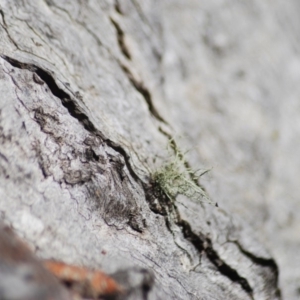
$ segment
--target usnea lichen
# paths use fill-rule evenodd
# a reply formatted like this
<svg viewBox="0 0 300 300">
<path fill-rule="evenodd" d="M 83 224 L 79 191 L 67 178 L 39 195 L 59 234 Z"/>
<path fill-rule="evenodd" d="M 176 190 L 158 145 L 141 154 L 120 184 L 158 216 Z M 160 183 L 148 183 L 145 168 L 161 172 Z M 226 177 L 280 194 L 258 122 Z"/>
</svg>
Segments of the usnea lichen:
<svg viewBox="0 0 300 300">
<path fill-rule="evenodd" d="M 180 194 L 185 196 L 192 200 L 217 205 L 217 204 L 212 201 L 204 190 L 197 183 L 199 178 L 210 170 L 206 170 L 199 173 L 194 171 L 186 166 L 184 160 L 184 155 L 176 149 L 176 156 L 173 161 L 168 163 L 164 165 L 153 173 L 152 178 L 153 180 L 170 199 L 175 199 L 176 196 Z"/>
</svg>

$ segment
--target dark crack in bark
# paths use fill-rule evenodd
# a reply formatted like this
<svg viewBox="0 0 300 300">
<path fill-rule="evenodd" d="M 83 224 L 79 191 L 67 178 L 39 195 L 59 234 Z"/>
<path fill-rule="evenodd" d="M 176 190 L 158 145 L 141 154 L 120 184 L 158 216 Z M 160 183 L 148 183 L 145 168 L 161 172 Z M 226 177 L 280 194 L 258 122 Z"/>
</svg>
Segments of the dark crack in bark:
<svg viewBox="0 0 300 300">
<path fill-rule="evenodd" d="M 120 15 L 124 15 L 123 14 L 119 1 L 120 0 L 115 0 L 114 9 L 115 7 L 116 12 L 120 14 Z"/>
<path fill-rule="evenodd" d="M 148 108 L 153 117 L 154 117 L 161 122 L 167 124 L 167 123 L 159 113 L 155 107 L 153 103 L 151 94 L 149 90 L 144 84 L 143 82 L 139 81 L 135 78 L 127 67 L 123 65 L 121 65 L 121 67 L 124 72 L 135 89 L 142 95 L 146 102 L 148 106 Z"/>
<path fill-rule="evenodd" d="M 242 253 L 251 260 L 251 261 L 260 266 L 270 268 L 272 273 L 274 276 L 274 280 L 273 285 L 277 287 L 276 292 L 276 297 L 281 298 L 281 292 L 278 286 L 279 270 L 277 265 L 274 259 L 272 258 L 268 258 L 260 257 L 246 250 L 238 241 L 234 241 L 233 243 L 237 246 L 241 253 Z"/>
<path fill-rule="evenodd" d="M 181 218 L 179 213 L 176 207 L 172 201 L 164 193 L 159 187 L 153 183 L 148 186 L 145 185 L 144 187 L 146 194 L 146 198 L 149 204 L 150 209 L 154 212 L 165 216 L 166 220 L 166 226 L 173 235 L 172 229 L 169 223 L 170 222 L 169 218 L 173 215 L 175 215 L 172 220 L 176 225 L 180 227 L 184 237 L 187 240 L 197 249 L 200 255 L 204 252 L 208 258 L 214 265 L 220 273 L 229 279 L 233 282 L 239 284 L 244 291 L 253 299 L 253 290 L 246 278 L 242 277 L 238 272 L 221 259 L 217 253 L 213 248 L 211 240 L 208 238 L 199 234 L 194 233 L 189 223 Z M 156 199 L 160 203 L 154 205 Z"/>
<path fill-rule="evenodd" d="M 129 162 L 130 158 L 126 151 L 122 147 L 111 140 L 105 137 L 101 132 L 97 130 L 86 114 L 82 112 L 82 111 L 71 97 L 70 95 L 60 88 L 59 88 L 50 72 L 44 70 L 36 65 L 24 63 L 14 59 L 5 55 L 0 55 L 4 59 L 13 66 L 17 68 L 24 69 L 34 72 L 46 83 L 53 95 L 60 99 L 64 107 L 68 110 L 69 114 L 80 122 L 86 130 L 98 136 L 109 146 L 117 152 L 122 155 L 124 159 L 129 171 L 131 175 L 135 180 L 140 181 L 140 180 L 133 170 Z"/>
<path fill-rule="evenodd" d="M 210 261 L 213 263 L 220 273 L 228 278 L 233 282 L 239 284 L 246 293 L 253 299 L 253 290 L 246 278 L 242 277 L 237 271 L 224 262 L 213 248 L 211 240 L 206 237 L 203 237 L 198 234 L 194 233 L 190 225 L 187 221 L 181 219 L 177 221 L 177 225 L 181 227 L 184 237 L 188 240 L 198 249 L 199 253 L 205 252 Z"/>
<path fill-rule="evenodd" d="M 5 17 L 4 13 L 2 9 L 0 9 L 0 14 L 2 18 L 3 25 L 1 24 L 2 27 L 6 33 L 9 39 L 15 47 L 19 50 L 20 50 L 20 49 L 17 43 L 16 42 L 11 36 L 7 28 L 7 23 L 6 25 Z"/>
<path fill-rule="evenodd" d="M 83 125 L 85 129 L 91 132 L 95 133 L 96 129 L 92 123 L 89 119 L 86 114 L 84 114 L 78 106 L 75 101 L 73 101 L 69 94 L 67 94 L 63 89 L 59 88 L 50 72 L 43 69 L 36 65 L 21 62 L 5 55 L 0 56 L 13 66 L 17 68 L 24 69 L 34 72 L 46 83 L 53 95 L 60 99 L 63 105 L 68 111 L 71 116 L 75 118 Z"/>
<path fill-rule="evenodd" d="M 117 39 L 120 49 L 123 54 L 127 59 L 131 60 L 131 55 L 129 51 L 127 46 L 126 45 L 124 36 L 124 32 L 120 26 L 114 19 L 110 18 L 110 20 L 114 27 L 116 31 L 117 35 Z"/>
<path fill-rule="evenodd" d="M 99 139 L 123 157 L 127 169 L 131 177 L 141 186 L 143 186 L 141 180 L 134 171 L 130 163 L 130 157 L 122 147 L 113 141 L 107 138 L 98 130 L 95 127 L 88 117 L 77 104 L 74 99 L 62 89 L 58 87 L 54 78 L 50 72 L 45 70 L 34 64 L 24 63 L 5 55 L 0 55 L 0 56 L 14 67 L 21 69 L 25 69 L 37 75 L 48 87 L 51 92 L 55 97 L 59 98 L 62 104 L 68 111 L 71 116 L 79 121 L 86 130 L 91 133 L 93 139 Z M 123 189 L 127 199 L 131 200 L 126 205 L 123 203 L 114 203 L 114 205 L 108 205 L 105 213 L 106 217 L 120 219 L 120 215 L 127 220 L 127 224 L 134 230 L 138 232 L 142 232 L 146 226 L 145 220 L 141 220 L 137 211 L 136 205 L 133 201 L 130 189 L 126 187 L 126 184 L 122 185 L 122 178 L 126 179 L 128 175 L 124 175 L 118 164 L 112 164 L 113 167 L 111 173 L 112 178 L 116 177 L 120 177 L 117 181 L 113 179 L 115 183 L 118 183 L 118 188 Z M 68 170 L 68 168 L 64 168 L 64 182 L 70 185 L 82 184 L 92 180 L 92 173 L 87 173 L 82 170 Z M 40 108 L 35 110 L 35 119 L 45 133 L 49 134 L 54 137 L 55 141 L 59 144 L 60 142 L 54 134 L 48 130 L 47 123 L 48 115 L 44 113 L 42 108 Z M 40 157 L 39 162 L 44 177 L 51 175 L 44 165 L 45 159 Z M 92 199 L 99 199 L 98 191 L 94 191 L 90 188 L 89 193 Z M 89 151 L 88 156 L 95 160 L 101 160 L 95 153 Z M 106 200 L 110 203 L 114 199 L 110 198 Z M 57 122 L 58 118 L 53 120 Z"/>
</svg>

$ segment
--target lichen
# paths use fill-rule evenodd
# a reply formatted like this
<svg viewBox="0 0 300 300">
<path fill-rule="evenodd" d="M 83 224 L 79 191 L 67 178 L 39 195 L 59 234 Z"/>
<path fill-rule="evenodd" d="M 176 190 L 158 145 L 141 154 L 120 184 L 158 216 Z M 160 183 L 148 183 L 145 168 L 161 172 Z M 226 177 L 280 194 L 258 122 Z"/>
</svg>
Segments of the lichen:
<svg viewBox="0 0 300 300">
<path fill-rule="evenodd" d="M 176 196 L 180 194 L 185 196 L 192 200 L 217 205 L 217 204 L 212 201 L 204 190 L 198 183 L 199 178 L 210 170 L 205 170 L 199 173 L 198 171 L 194 171 L 190 168 L 186 166 L 184 159 L 184 155 L 178 150 L 176 150 L 176 156 L 173 161 L 165 164 L 157 170 L 152 174 L 152 178 L 156 185 L 160 187 L 161 189 L 171 200 L 176 198 Z"/>
</svg>

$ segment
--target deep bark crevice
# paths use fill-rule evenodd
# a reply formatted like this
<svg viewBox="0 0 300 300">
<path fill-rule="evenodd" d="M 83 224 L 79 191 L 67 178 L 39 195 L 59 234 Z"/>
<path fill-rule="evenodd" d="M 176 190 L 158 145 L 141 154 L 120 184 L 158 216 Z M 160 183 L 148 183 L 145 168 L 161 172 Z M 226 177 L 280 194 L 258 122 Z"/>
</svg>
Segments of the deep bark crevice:
<svg viewBox="0 0 300 300">
<path fill-rule="evenodd" d="M 68 111 L 70 115 L 79 121 L 87 131 L 88 131 L 102 139 L 106 144 L 120 154 L 124 159 L 127 167 L 130 174 L 136 181 L 140 183 L 141 181 L 140 179 L 133 170 L 129 162 L 130 158 L 126 151 L 122 147 L 111 140 L 107 138 L 98 130 L 94 126 L 85 113 L 83 113 L 74 100 L 65 91 L 58 87 L 53 76 L 49 72 L 44 70 L 38 66 L 32 64 L 24 63 L 12 58 L 5 55 L 0 55 L 0 56 L 14 67 L 21 69 L 26 69 L 36 74 L 46 83 L 53 95 L 60 99 L 62 104 Z"/>
<path fill-rule="evenodd" d="M 276 292 L 276 296 L 279 298 L 281 298 L 281 291 L 279 287 L 278 286 L 279 270 L 276 261 L 272 258 L 268 258 L 260 257 L 246 250 L 238 241 L 234 241 L 233 243 L 239 248 L 240 252 L 244 254 L 247 257 L 253 262 L 258 265 L 263 266 L 261 267 L 266 267 L 271 269 L 272 274 L 274 274 L 274 286 L 276 286 L 277 287 Z"/>
<path fill-rule="evenodd" d="M 114 19 L 110 18 L 110 20 L 113 25 L 115 29 L 117 34 L 117 38 L 120 49 L 123 54 L 127 59 L 131 60 L 131 55 L 129 51 L 127 46 L 126 45 L 124 38 L 124 32 L 120 26 Z"/>
<path fill-rule="evenodd" d="M 115 5 L 114 5 L 116 12 L 117 12 L 121 15 L 123 15 L 123 14 L 120 4 L 118 0 L 115 0 Z"/>
<path fill-rule="evenodd" d="M 172 221 L 180 228 L 183 234 L 184 238 L 192 244 L 198 251 L 200 256 L 204 252 L 220 273 L 225 276 L 233 282 L 239 284 L 244 291 L 253 299 L 253 290 L 246 278 L 242 277 L 237 271 L 231 267 L 221 259 L 217 253 L 213 248 L 212 243 L 210 239 L 206 237 L 202 237 L 198 234 L 194 233 L 189 223 L 181 218 L 179 213 L 176 207 L 164 192 L 160 188 L 156 183 L 152 183 L 150 186 L 146 187 L 144 186 L 146 194 L 146 198 L 149 204 L 150 209 L 155 213 L 165 216 L 166 226 L 172 235 L 172 231 L 169 218 L 173 215 L 175 215 L 171 213 L 172 211 L 176 214 Z M 155 200 L 158 200 L 159 206 L 155 203 Z"/>
<path fill-rule="evenodd" d="M 121 65 L 121 67 L 124 72 L 128 78 L 134 88 L 142 95 L 146 102 L 148 106 L 149 111 L 153 117 L 154 117 L 159 121 L 163 123 L 167 124 L 167 123 L 164 119 L 159 113 L 155 107 L 153 103 L 151 94 L 149 90 L 144 84 L 144 83 L 140 81 L 135 78 L 134 77 L 128 68 L 127 66 Z"/>
<path fill-rule="evenodd" d="M 178 220 L 177 225 L 181 227 L 183 233 L 185 238 L 192 243 L 201 255 L 201 252 L 205 252 L 210 261 L 213 263 L 220 273 L 228 278 L 233 282 L 239 284 L 246 293 L 253 299 L 253 290 L 248 282 L 246 278 L 242 277 L 238 272 L 227 264 L 222 260 L 214 249 L 213 249 L 211 240 L 206 237 L 200 237 L 200 235 L 194 233 L 190 225 L 187 221 L 180 219 L 182 220 Z"/>
<path fill-rule="evenodd" d="M 44 81 L 53 95 L 61 100 L 62 105 L 66 108 L 71 116 L 79 121 L 80 124 L 95 137 L 100 139 L 109 147 L 118 153 L 123 157 L 126 167 L 129 173 L 134 180 L 143 187 L 142 181 L 141 180 L 134 171 L 130 163 L 130 157 L 122 147 L 106 137 L 98 130 L 94 126 L 85 113 L 82 112 L 80 108 L 76 105 L 76 101 L 72 99 L 70 95 L 60 88 L 58 86 L 50 73 L 35 65 L 21 62 L 5 55 L 0 55 L 0 56 L 14 67 L 21 69 L 25 69 L 37 75 L 40 79 Z M 92 178 L 92 173 L 83 174 L 81 170 L 65 170 L 63 179 L 66 184 L 73 185 L 77 184 L 81 185 L 91 180 Z M 131 213 L 125 214 L 128 220 L 127 223 L 132 229 L 140 233 L 142 233 L 147 224 L 142 220 L 139 222 L 137 212 L 129 212 Z M 47 118 L 49 117 L 54 118 L 44 113 L 42 108 L 35 110 L 35 119 L 45 133 L 51 135 L 59 145 L 60 142 L 52 132 L 48 132 L 45 128 L 47 124 Z M 43 160 L 39 159 L 39 163 L 44 177 L 51 175 L 43 164 Z M 97 156 L 91 153 L 93 159 L 97 161 Z M 115 166 L 115 172 L 120 173 L 120 169 Z"/>
<path fill-rule="evenodd" d="M 38 66 L 31 64 L 21 62 L 5 55 L 0 56 L 14 67 L 21 69 L 26 69 L 37 74 L 42 80 L 46 83 L 53 95 L 60 99 L 62 104 L 68 111 L 70 115 L 78 120 L 84 127 L 84 128 L 90 132 L 95 133 L 97 130 L 87 116 L 87 115 L 82 112 L 78 106 L 75 101 L 73 101 L 69 94 L 68 94 L 57 85 L 54 78 L 49 72 L 44 70 Z"/>
</svg>

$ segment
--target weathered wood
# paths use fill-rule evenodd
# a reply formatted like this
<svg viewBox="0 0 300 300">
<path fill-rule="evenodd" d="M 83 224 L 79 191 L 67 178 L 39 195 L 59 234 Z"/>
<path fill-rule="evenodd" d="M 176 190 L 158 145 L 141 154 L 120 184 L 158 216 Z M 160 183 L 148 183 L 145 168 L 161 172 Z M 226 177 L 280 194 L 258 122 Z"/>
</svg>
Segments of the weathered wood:
<svg viewBox="0 0 300 300">
<path fill-rule="evenodd" d="M 194 80 L 193 71 L 205 69 L 204 61 L 191 58 L 204 53 L 193 53 L 189 44 L 195 38 L 198 44 L 206 44 L 221 57 L 229 51 L 222 38 L 212 41 L 210 35 L 199 37 L 197 27 L 205 26 L 195 17 L 204 13 L 200 3 L 177 1 L 172 4 L 167 1 L 147 2 L 129 1 L 91 1 L 87 2 L 59 1 L 2 1 L 0 6 L 0 210 L 2 218 L 27 240 L 41 258 L 56 259 L 79 265 L 103 269 L 108 273 L 122 274 L 122 270 L 138 267 L 148 270 L 138 276 L 136 285 L 145 289 L 144 293 L 133 293 L 127 298 L 170 299 L 280 299 L 277 264 L 248 225 L 235 214 L 224 211 L 224 201 L 220 208 L 192 201 L 183 196 L 171 200 L 163 194 L 151 179 L 151 173 L 171 158 L 167 148 L 169 138 L 174 136 L 177 143 L 187 148 L 202 142 L 198 127 L 202 126 L 196 114 L 201 113 L 202 106 L 194 103 L 196 93 L 205 96 Z M 193 166 L 202 165 L 201 158 L 206 149 L 194 154 L 187 154 L 187 163 Z M 221 196 L 213 193 L 213 200 L 218 202 Z M 195 88 L 190 98 L 184 98 Z"/>
</svg>

